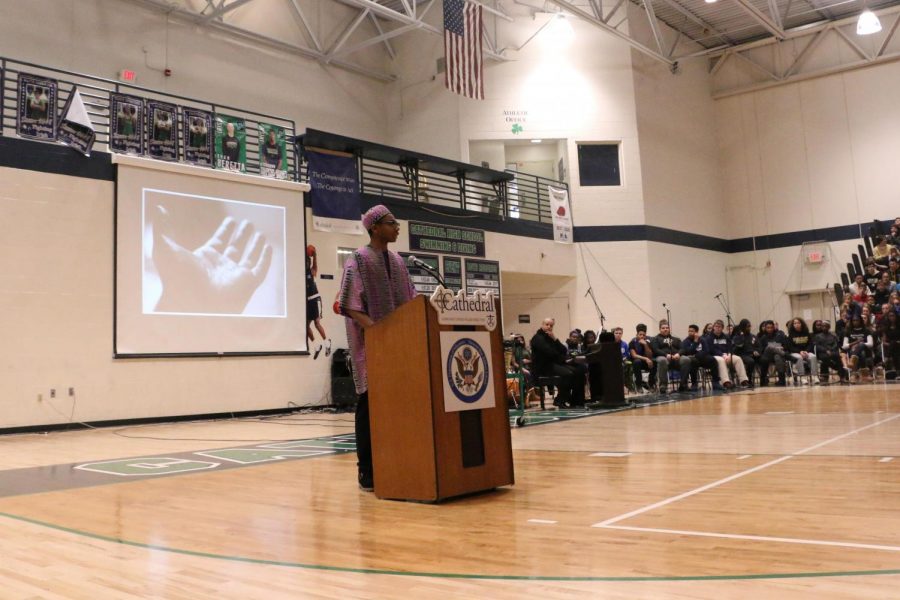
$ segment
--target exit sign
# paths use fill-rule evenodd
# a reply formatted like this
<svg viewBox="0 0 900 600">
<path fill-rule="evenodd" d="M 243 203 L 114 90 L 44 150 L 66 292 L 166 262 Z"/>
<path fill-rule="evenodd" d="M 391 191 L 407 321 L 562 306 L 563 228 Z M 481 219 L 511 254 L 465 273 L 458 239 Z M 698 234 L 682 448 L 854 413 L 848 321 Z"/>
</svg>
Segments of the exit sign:
<svg viewBox="0 0 900 600">
<path fill-rule="evenodd" d="M 811 251 L 807 253 L 807 263 L 819 263 L 823 262 L 824 258 L 823 252 L 819 251 Z"/>
<path fill-rule="evenodd" d="M 136 79 L 136 72 L 132 70 L 124 69 L 119 71 L 118 76 L 119 80 L 125 82 L 134 82 Z"/>
</svg>

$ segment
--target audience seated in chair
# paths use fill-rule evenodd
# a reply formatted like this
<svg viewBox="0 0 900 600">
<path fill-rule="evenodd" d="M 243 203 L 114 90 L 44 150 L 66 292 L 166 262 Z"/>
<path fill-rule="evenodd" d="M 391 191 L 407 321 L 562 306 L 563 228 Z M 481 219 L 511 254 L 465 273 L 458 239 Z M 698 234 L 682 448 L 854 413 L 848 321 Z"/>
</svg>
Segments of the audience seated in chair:
<svg viewBox="0 0 900 600">
<path fill-rule="evenodd" d="M 687 391 L 687 381 L 691 366 L 691 359 L 680 355 L 681 340 L 671 335 L 670 327 L 667 320 L 660 320 L 659 325 L 659 334 L 650 340 L 656 368 L 659 393 L 666 394 L 669 380 L 668 374 L 669 368 L 678 369 L 680 374 L 679 385 L 679 391 Z"/>
<path fill-rule="evenodd" d="M 530 343 L 532 355 L 532 374 L 536 382 L 542 377 L 560 377 L 559 393 L 554 402 L 554 406 L 561 407 L 569 405 L 576 406 L 584 406 L 584 397 L 585 379 L 584 372 L 567 363 L 568 359 L 568 350 L 565 344 L 558 340 L 553 330 L 556 321 L 551 318 L 545 318 L 541 327 L 532 338 Z"/>
<path fill-rule="evenodd" d="M 806 373 L 806 367 L 808 363 L 812 383 L 818 383 L 818 365 L 817 358 L 813 350 L 812 338 L 805 320 L 795 317 L 791 322 L 787 333 L 788 343 L 787 352 L 793 364 L 795 384 L 797 383 L 797 377 L 802 378 Z"/>
<path fill-rule="evenodd" d="M 778 386 L 786 386 L 785 348 L 789 342 L 783 332 L 779 331 L 773 321 L 768 320 L 763 323 L 763 333 L 757 338 L 757 350 L 760 354 L 759 359 L 760 384 L 763 388 L 768 385 L 768 371 L 770 365 L 774 365 L 778 378 Z"/>
<path fill-rule="evenodd" d="M 641 323 L 636 326 L 636 337 L 630 342 L 629 346 L 636 389 L 640 389 L 649 390 L 656 382 L 656 364 L 653 359 L 653 352 L 649 342 L 646 337 L 647 326 Z M 644 382 L 642 372 L 648 372 L 648 381 Z"/>
</svg>

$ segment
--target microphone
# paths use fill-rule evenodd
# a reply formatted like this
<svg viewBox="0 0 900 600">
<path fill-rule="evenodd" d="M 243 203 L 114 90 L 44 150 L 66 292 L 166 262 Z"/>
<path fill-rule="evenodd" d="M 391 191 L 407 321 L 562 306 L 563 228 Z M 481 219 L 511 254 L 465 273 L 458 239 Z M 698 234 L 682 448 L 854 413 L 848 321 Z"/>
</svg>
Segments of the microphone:
<svg viewBox="0 0 900 600">
<path fill-rule="evenodd" d="M 720 294 L 717 294 L 713 297 L 716 299 L 720 298 L 722 295 L 722 293 L 718 293 Z"/>
<path fill-rule="evenodd" d="M 444 287 L 447 287 L 440 273 L 435 269 L 426 263 L 417 258 L 415 255 L 408 255 L 406 262 L 408 267 L 417 267 L 425 270 L 437 279 L 440 284 Z"/>
</svg>

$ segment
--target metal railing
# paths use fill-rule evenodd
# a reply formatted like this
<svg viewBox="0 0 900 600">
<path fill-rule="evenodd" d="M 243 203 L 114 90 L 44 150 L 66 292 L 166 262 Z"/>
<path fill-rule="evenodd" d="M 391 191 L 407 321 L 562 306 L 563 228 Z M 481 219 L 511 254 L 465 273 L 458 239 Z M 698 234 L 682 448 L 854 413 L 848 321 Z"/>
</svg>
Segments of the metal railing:
<svg viewBox="0 0 900 600">
<path fill-rule="evenodd" d="M 406 201 L 437 208 L 444 207 L 453 208 L 500 219 L 519 219 L 538 222 L 550 223 L 551 219 L 548 186 L 569 190 L 567 183 L 528 174 L 508 171 L 514 178 L 509 181 L 490 183 L 467 178 L 465 174 L 449 175 L 420 168 L 414 165 L 395 164 L 363 157 L 358 159 L 361 193 L 395 201 Z M 301 162 L 299 169 L 302 178 L 307 166 L 305 162 Z"/>
<path fill-rule="evenodd" d="M 264 114 L 239 108 L 157 91 L 151 89 L 84 74 L 19 61 L 7 58 L 0 58 L 0 89 L 2 97 L 0 128 L 4 136 L 16 136 L 19 73 L 23 73 L 58 80 L 57 112 L 58 114 L 77 85 L 96 133 L 95 150 L 109 152 L 110 110 L 110 93 L 130 94 L 149 100 L 165 101 L 181 107 L 200 109 L 214 113 L 221 113 L 245 119 L 247 168 L 247 173 L 260 174 L 259 142 L 256 133 L 261 122 L 284 128 L 288 163 L 289 179 L 298 180 L 298 174 L 294 146 L 291 142 L 296 134 L 294 121 L 287 118 Z M 179 128 L 178 146 L 180 159 L 183 139 L 187 129 L 183 121 L 183 113 L 178 109 Z"/>
</svg>

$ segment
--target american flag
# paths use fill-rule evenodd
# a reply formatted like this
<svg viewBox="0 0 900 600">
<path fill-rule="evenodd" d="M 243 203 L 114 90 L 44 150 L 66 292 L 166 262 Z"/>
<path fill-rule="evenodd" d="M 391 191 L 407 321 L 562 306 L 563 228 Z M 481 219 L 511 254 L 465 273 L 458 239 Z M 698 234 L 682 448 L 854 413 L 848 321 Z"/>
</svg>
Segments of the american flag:
<svg viewBox="0 0 900 600">
<path fill-rule="evenodd" d="M 445 85 L 449 90 L 470 98 L 484 99 L 482 47 L 482 28 L 483 24 L 482 7 L 462 0 L 443 0 L 444 21 L 445 77 Z"/>
</svg>

